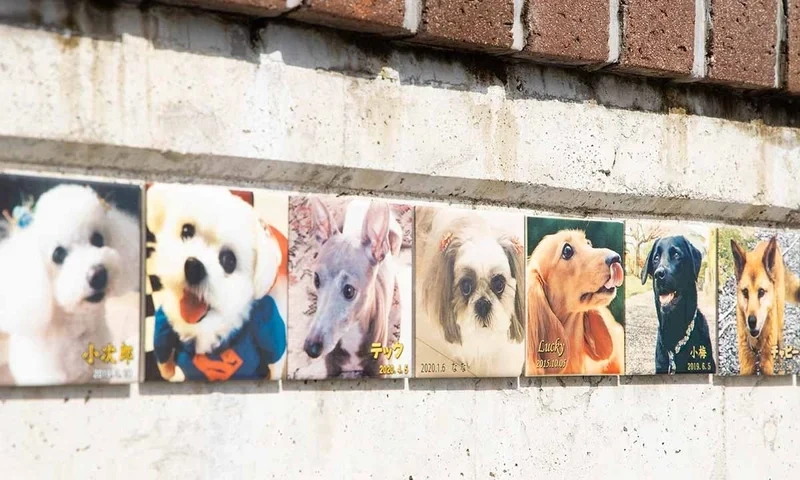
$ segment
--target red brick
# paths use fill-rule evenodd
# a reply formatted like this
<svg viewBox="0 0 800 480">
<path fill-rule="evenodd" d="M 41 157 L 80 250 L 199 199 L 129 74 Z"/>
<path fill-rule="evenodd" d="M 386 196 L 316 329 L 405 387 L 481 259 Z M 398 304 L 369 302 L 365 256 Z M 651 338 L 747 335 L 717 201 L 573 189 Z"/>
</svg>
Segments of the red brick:
<svg viewBox="0 0 800 480">
<path fill-rule="evenodd" d="M 708 79 L 713 82 L 748 88 L 773 88 L 775 84 L 777 28 L 778 0 L 714 0 L 711 4 L 711 33 L 708 48 Z"/>
<path fill-rule="evenodd" d="M 695 0 L 627 0 L 623 5 L 623 39 L 618 70 L 658 76 L 679 77 L 691 76 L 694 57 Z"/>
<path fill-rule="evenodd" d="M 424 0 L 420 24 L 417 35 L 410 40 L 415 43 L 423 43 L 437 46 L 482 51 L 490 53 L 508 53 L 512 51 L 513 40 L 512 29 L 514 18 L 514 0 Z"/>
<path fill-rule="evenodd" d="M 789 0 L 788 4 L 787 19 L 787 89 L 794 94 L 800 94 L 800 0 Z"/>
<path fill-rule="evenodd" d="M 185 6 L 189 6 L 198 7 L 210 10 L 224 12 L 239 13 L 253 16 L 264 17 L 276 16 L 288 10 L 287 4 L 287 0 L 162 0 L 163 3 L 167 3 Z"/>
<path fill-rule="evenodd" d="M 336 28 L 388 35 L 406 35 L 412 33 L 404 28 L 405 0 L 305 0 L 301 8 L 290 13 L 288 17 L 302 21 Z"/>
<path fill-rule="evenodd" d="M 540 60 L 571 64 L 598 64 L 607 62 L 609 54 L 608 44 L 609 36 L 609 0 L 583 0 L 579 2 L 559 0 L 528 0 L 523 17 L 523 22 L 527 32 L 526 44 L 519 56 Z"/>
</svg>

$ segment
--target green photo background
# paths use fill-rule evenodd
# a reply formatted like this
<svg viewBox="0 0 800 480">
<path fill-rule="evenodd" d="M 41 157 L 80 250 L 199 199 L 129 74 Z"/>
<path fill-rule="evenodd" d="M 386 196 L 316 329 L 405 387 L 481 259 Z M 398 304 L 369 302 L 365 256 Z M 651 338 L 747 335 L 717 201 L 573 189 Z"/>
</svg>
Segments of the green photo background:
<svg viewBox="0 0 800 480">
<path fill-rule="evenodd" d="M 537 217 L 528 217 L 526 221 L 526 238 L 527 256 L 529 257 L 535 248 L 544 236 L 556 233 L 562 230 L 571 229 L 583 230 L 595 248 L 608 248 L 618 253 L 623 258 L 625 253 L 624 234 L 624 223 L 620 222 L 595 221 Z M 609 306 L 609 308 L 617 321 L 624 326 L 624 301 L 626 284 L 619 287 L 616 297 Z"/>
</svg>

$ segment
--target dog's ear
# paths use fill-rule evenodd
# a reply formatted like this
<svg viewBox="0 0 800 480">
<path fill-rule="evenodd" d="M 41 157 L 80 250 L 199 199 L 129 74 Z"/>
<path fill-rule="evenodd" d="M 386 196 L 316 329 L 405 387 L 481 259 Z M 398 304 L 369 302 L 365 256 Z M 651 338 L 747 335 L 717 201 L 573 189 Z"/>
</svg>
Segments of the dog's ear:
<svg viewBox="0 0 800 480">
<path fill-rule="evenodd" d="M 512 236 L 504 235 L 498 240 L 507 258 L 511 272 L 511 276 L 516 280 L 516 288 L 514 300 L 514 311 L 509 328 L 509 338 L 518 343 L 524 340 L 525 323 L 524 298 L 522 292 L 524 292 L 524 272 L 523 268 L 524 258 L 523 246 L 519 240 Z"/>
<path fill-rule="evenodd" d="M 34 233 L 29 229 L 22 229 L 6 240 L 0 248 L 0 289 L 3 293 L 3 299 L 0 303 L 0 332 L 25 335 L 41 335 L 51 324 L 54 312 L 54 284 L 48 269 L 51 262 L 49 255 L 43 256 L 36 241 Z"/>
<path fill-rule="evenodd" d="M 388 235 L 388 240 L 389 246 L 391 253 L 395 256 L 399 255 L 400 251 L 402 247 L 403 237 L 403 230 L 399 223 L 396 219 L 392 218 L 390 221 L 390 227 Z"/>
<path fill-rule="evenodd" d="M 434 207 L 418 206 L 414 208 L 414 219 L 415 225 L 414 229 L 417 234 L 427 234 L 431 232 L 433 225 L 433 221 L 437 209 Z"/>
<path fill-rule="evenodd" d="M 584 314 L 584 340 L 587 354 L 593 359 L 599 361 L 609 359 L 613 352 L 613 340 L 606 324 L 600 313 L 593 311 L 589 311 Z"/>
<path fill-rule="evenodd" d="M 453 298 L 455 278 L 454 267 L 457 248 L 454 244 L 457 240 L 453 239 L 444 249 L 438 249 L 431 265 L 427 266 L 429 274 L 425 279 L 422 297 L 424 305 L 428 306 L 429 312 L 437 317 L 447 342 L 460 345 L 462 341 L 459 326 L 456 321 L 456 316 L 453 305 Z M 429 239 L 432 243 L 437 240 Z"/>
<path fill-rule="evenodd" d="M 740 279 L 745 265 L 746 259 L 746 255 L 742 248 L 738 244 L 735 240 L 731 239 L 730 243 L 733 259 L 734 261 L 735 275 L 737 279 Z"/>
<path fill-rule="evenodd" d="M 112 248 L 120 255 L 122 267 L 117 274 L 117 282 L 115 282 L 115 292 L 119 294 L 131 291 L 141 291 L 140 267 L 141 257 L 141 220 L 139 216 L 134 216 L 114 208 L 107 212 L 106 219 L 112 236 L 108 239 L 108 246 Z"/>
<path fill-rule="evenodd" d="M 170 196 L 169 192 L 171 187 L 167 185 L 157 184 L 147 189 L 146 194 L 146 223 L 147 229 L 155 235 L 161 231 L 165 217 L 165 213 L 169 202 Z"/>
<path fill-rule="evenodd" d="M 688 251 L 689 251 L 692 262 L 695 280 L 697 280 L 699 276 L 700 270 L 702 263 L 702 252 L 691 243 L 688 239 L 684 239 L 686 242 Z"/>
<path fill-rule="evenodd" d="M 528 308 L 527 323 L 527 372 L 532 375 L 560 373 L 565 368 L 544 368 L 536 363 L 540 362 L 552 364 L 561 360 L 569 360 L 569 347 L 565 330 L 563 325 L 551 308 L 547 295 L 547 286 L 537 269 L 531 269 L 527 276 L 527 304 Z M 563 349 L 560 353 L 557 348 L 553 348 L 554 345 L 560 345 Z"/>
<path fill-rule="evenodd" d="M 332 215 L 321 199 L 315 197 L 311 197 L 309 203 L 312 215 L 312 230 L 313 234 L 320 244 L 324 243 L 335 234 L 340 233 L 338 227 Z"/>
<path fill-rule="evenodd" d="M 254 212 L 252 212 L 253 218 L 255 258 L 253 277 L 254 299 L 259 299 L 269 293 L 276 281 L 279 269 L 285 261 L 285 255 L 288 253 L 281 248 L 282 242 L 280 238 L 275 237 L 281 233 L 273 229 L 268 225 L 262 223 Z"/>
<path fill-rule="evenodd" d="M 653 245 L 650 251 L 640 274 L 642 285 L 646 283 L 648 276 L 653 274 L 652 260 L 659 242 L 660 238 L 657 238 L 653 243 Z"/>
<path fill-rule="evenodd" d="M 371 259 L 373 263 L 381 263 L 390 249 L 389 231 L 390 227 L 390 212 L 388 203 L 383 201 L 374 200 L 371 201 L 364 218 L 362 226 L 362 232 L 361 241 L 364 246 L 368 246 L 371 253 Z"/>
<path fill-rule="evenodd" d="M 777 242 L 777 236 L 772 236 L 769 241 L 763 255 L 762 261 L 766 272 L 770 279 L 774 280 L 774 270 L 776 263 L 778 254 L 780 254 Z"/>
</svg>

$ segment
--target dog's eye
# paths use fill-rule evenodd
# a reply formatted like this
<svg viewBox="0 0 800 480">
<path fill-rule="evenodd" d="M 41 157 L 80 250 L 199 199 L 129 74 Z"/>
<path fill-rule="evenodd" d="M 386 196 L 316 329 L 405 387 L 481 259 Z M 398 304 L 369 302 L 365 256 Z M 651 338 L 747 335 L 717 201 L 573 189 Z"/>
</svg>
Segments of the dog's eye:
<svg viewBox="0 0 800 480">
<path fill-rule="evenodd" d="M 320 279 L 317 273 L 315 273 L 314 276 L 313 281 L 314 287 L 318 289 L 320 286 Z"/>
<path fill-rule="evenodd" d="M 588 246 L 591 247 L 592 247 L 592 243 L 591 240 L 587 239 L 587 241 L 586 241 Z"/>
<path fill-rule="evenodd" d="M 749 293 L 747 288 L 746 288 L 742 290 L 742 293 L 745 299 L 748 299 L 749 297 Z"/>
<path fill-rule="evenodd" d="M 491 288 L 494 293 L 499 296 L 502 295 L 506 285 L 506 279 L 501 275 L 497 275 L 492 278 L 491 283 Z"/>
<path fill-rule="evenodd" d="M 237 262 L 235 254 L 231 250 L 227 249 L 222 249 L 219 255 L 219 262 L 225 272 L 229 274 L 235 270 Z"/>
<path fill-rule="evenodd" d="M 758 291 L 758 298 L 763 298 L 763 297 L 765 294 L 766 293 L 765 290 L 760 288 Z"/>
<path fill-rule="evenodd" d="M 195 227 L 191 224 L 184 224 L 182 227 L 181 234 L 181 238 L 185 240 L 192 238 L 195 234 Z"/>
<path fill-rule="evenodd" d="M 572 258 L 574 254 L 574 250 L 572 246 L 568 243 L 567 243 L 563 246 L 561 256 L 563 259 L 568 260 Z"/>
<path fill-rule="evenodd" d="M 90 238 L 90 241 L 91 245 L 96 246 L 94 247 L 100 248 L 104 246 L 104 238 L 100 233 L 96 232 L 94 232 Z"/>
<path fill-rule="evenodd" d="M 656 253 L 653 258 L 653 263 L 654 265 L 659 263 L 660 261 L 660 253 Z"/>
<path fill-rule="evenodd" d="M 355 293 L 355 288 L 351 285 L 347 284 L 342 288 L 342 293 L 345 299 L 350 300 L 354 299 Z"/>
<path fill-rule="evenodd" d="M 54 250 L 52 254 L 52 260 L 55 264 L 59 265 L 63 264 L 64 261 L 68 253 L 66 249 L 58 245 Z"/>
<path fill-rule="evenodd" d="M 468 297 L 473 291 L 474 286 L 472 279 L 468 278 L 463 278 L 459 284 L 460 290 L 463 296 Z"/>
<path fill-rule="evenodd" d="M 673 259 L 678 260 L 680 259 L 680 253 L 678 251 L 674 251 L 672 255 Z"/>
</svg>

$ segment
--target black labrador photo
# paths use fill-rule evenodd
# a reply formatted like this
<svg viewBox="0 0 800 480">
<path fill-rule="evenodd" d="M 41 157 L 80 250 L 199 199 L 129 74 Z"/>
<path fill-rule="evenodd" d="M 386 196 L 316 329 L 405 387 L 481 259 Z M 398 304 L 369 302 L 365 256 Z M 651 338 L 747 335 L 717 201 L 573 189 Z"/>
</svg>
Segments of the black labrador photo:
<svg viewBox="0 0 800 480">
<path fill-rule="evenodd" d="M 672 236 L 656 239 L 641 273 L 642 284 L 646 283 L 648 276 L 652 276 L 655 307 L 659 323 L 655 353 L 655 365 L 656 373 L 715 373 L 716 368 L 707 320 L 698 307 L 697 281 L 702 261 L 702 253 L 683 236 Z"/>
</svg>

